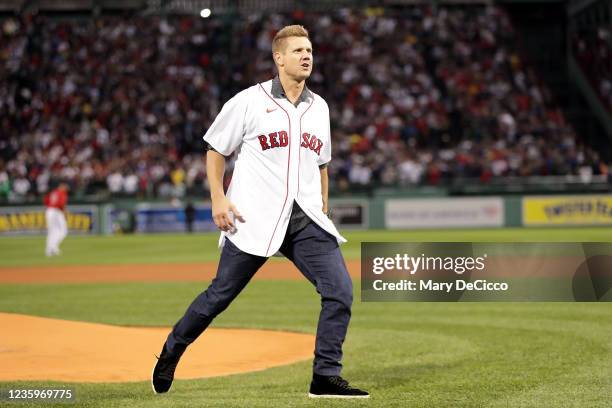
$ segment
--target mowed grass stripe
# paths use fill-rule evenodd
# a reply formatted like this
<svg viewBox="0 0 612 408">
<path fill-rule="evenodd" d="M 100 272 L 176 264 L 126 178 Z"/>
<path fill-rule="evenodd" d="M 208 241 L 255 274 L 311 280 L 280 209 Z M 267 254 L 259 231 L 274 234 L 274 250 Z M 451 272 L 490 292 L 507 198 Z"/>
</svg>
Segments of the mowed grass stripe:
<svg viewBox="0 0 612 408">
<path fill-rule="evenodd" d="M 51 258 L 44 257 L 45 237 L 0 237 L 0 267 L 111 264 L 184 263 L 218 261 L 219 251 L 217 247 L 218 234 L 214 233 L 205 234 L 164 234 L 101 236 L 84 236 L 70 235 L 62 245 L 63 256 Z M 506 228 L 504 229 L 488 229 L 392 231 L 388 230 L 342 231 L 349 242 L 341 247 L 346 259 L 359 259 L 361 242 L 547 242 L 612 242 L 612 228 L 542 228 L 536 229 Z"/>
</svg>

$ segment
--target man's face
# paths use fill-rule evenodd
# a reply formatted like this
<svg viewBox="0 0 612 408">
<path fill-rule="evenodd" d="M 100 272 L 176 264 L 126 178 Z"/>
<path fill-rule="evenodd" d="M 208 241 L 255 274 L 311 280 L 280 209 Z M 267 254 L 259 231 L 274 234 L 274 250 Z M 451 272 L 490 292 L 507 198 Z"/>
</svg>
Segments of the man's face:
<svg viewBox="0 0 612 408">
<path fill-rule="evenodd" d="M 308 38 L 304 37 L 289 37 L 285 39 L 285 48 L 279 52 L 275 53 L 275 59 L 279 69 L 284 71 L 289 76 L 299 81 L 303 81 L 309 77 L 312 71 L 313 63 L 312 45 Z"/>
</svg>

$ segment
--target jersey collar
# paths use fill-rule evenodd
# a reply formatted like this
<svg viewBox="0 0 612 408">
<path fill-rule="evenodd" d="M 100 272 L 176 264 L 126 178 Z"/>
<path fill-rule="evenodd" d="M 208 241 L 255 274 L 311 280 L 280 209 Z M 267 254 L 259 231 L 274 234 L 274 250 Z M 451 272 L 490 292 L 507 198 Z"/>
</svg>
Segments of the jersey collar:
<svg viewBox="0 0 612 408">
<path fill-rule="evenodd" d="M 284 98 L 289 101 L 285 93 L 279 78 L 280 77 L 276 76 L 272 79 L 271 93 L 273 97 L 278 99 L 280 98 Z M 312 98 L 313 96 L 312 92 L 304 85 L 303 90 L 299 97 L 296 101 L 294 106 L 298 106 L 302 102 L 307 102 L 309 98 Z"/>
</svg>

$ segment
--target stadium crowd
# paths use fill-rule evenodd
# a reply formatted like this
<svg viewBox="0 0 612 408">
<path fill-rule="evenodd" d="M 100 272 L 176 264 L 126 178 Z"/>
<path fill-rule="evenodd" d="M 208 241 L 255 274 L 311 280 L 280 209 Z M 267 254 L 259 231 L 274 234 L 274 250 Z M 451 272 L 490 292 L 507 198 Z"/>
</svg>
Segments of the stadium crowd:
<svg viewBox="0 0 612 408">
<path fill-rule="evenodd" d="M 609 27 L 603 25 L 582 29 L 576 33 L 573 42 L 574 54 L 583 71 L 587 76 L 602 102 L 609 111 L 612 112 L 612 33 Z"/>
<path fill-rule="evenodd" d="M 251 16 L 242 20 L 203 19 L 192 17 L 105 17 L 68 21 L 29 16 L 19 20 L 4 20 L 0 32 L 0 195 L 16 198 L 45 194 L 52 179 L 68 180 L 73 189 L 88 195 L 108 191 L 112 194 L 174 196 L 200 192 L 206 186 L 201 137 L 225 101 L 241 89 L 272 77 L 271 40 L 276 30 L 288 23 L 301 23 L 309 29 L 314 47 L 315 70 L 308 85 L 327 100 L 331 108 L 334 156 L 329 170 L 333 188 L 343 191 L 355 185 L 390 185 L 439 184 L 467 177 L 486 183 L 493 178 L 509 176 L 607 174 L 607 167 L 595 151 L 584 145 L 538 78 L 517 50 L 512 23 L 499 7 L 440 7 L 419 6 L 396 9 L 339 10 L 329 14 L 295 12 L 290 15 Z"/>
</svg>

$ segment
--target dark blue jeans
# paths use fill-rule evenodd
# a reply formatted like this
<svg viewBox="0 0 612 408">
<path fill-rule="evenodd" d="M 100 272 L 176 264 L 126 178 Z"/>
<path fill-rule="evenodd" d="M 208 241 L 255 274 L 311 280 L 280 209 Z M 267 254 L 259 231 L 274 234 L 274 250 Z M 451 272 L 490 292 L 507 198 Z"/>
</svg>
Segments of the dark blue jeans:
<svg viewBox="0 0 612 408">
<path fill-rule="evenodd" d="M 342 347 L 350 320 L 353 295 L 352 282 L 335 238 L 311 221 L 306 227 L 291 235 L 287 234 L 279 251 L 292 261 L 301 272 L 316 288 L 321 297 L 321 310 L 317 329 L 313 370 L 318 375 L 339 375 L 341 370 Z M 185 314 L 175 325 L 167 340 L 167 350 L 171 353 L 182 353 L 209 325 L 216 316 L 226 309 L 247 284 L 260 267 L 266 262 L 267 258 L 251 255 L 240 250 L 230 241 L 226 239 L 221 255 L 216 276 L 208 288 L 197 297 L 188 308 Z"/>
</svg>

